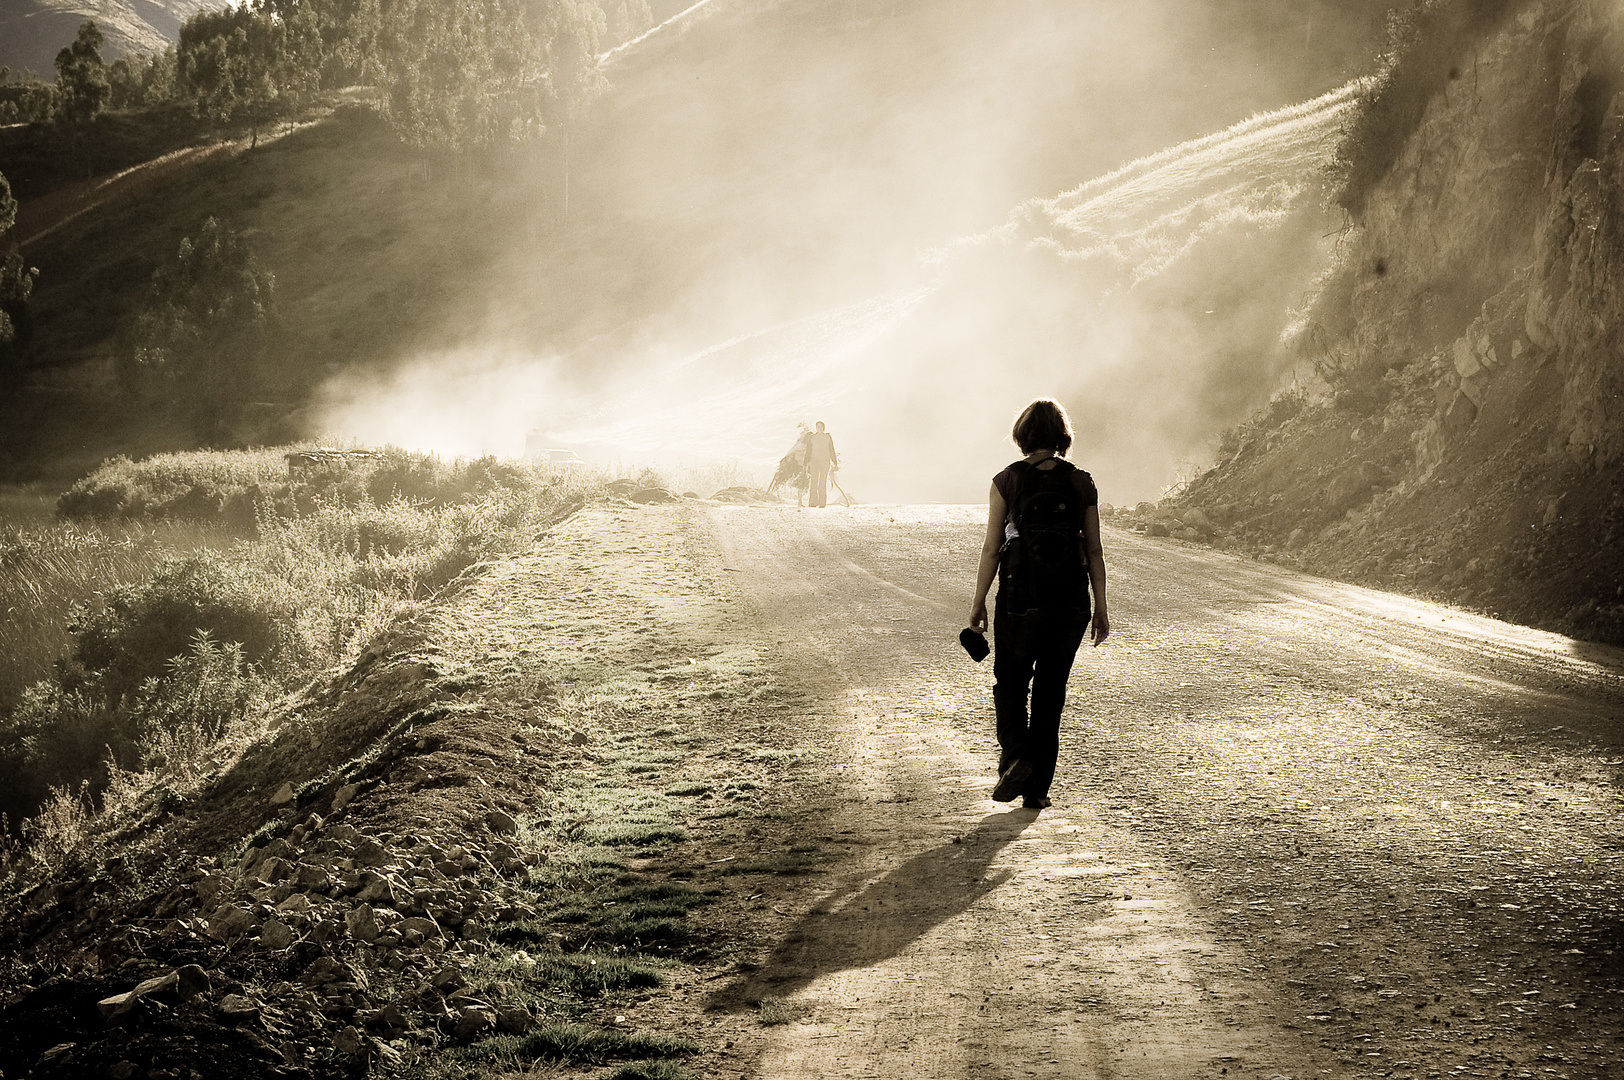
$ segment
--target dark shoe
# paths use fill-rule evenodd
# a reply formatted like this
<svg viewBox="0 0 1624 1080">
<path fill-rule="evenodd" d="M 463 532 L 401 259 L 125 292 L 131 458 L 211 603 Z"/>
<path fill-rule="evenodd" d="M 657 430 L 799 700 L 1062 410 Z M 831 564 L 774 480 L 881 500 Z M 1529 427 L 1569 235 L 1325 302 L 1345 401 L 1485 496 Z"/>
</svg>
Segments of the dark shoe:
<svg viewBox="0 0 1624 1080">
<path fill-rule="evenodd" d="M 1023 785 L 1031 773 L 1031 766 L 1023 760 L 1017 759 L 1004 770 L 993 790 L 991 796 L 994 801 L 1005 802 L 1011 801 L 1019 795 Z"/>
<path fill-rule="evenodd" d="M 1052 805 L 1051 801 L 1048 797 L 1038 796 L 1026 796 L 1023 800 L 1023 808 L 1031 810 L 1040 810 L 1048 808 Z"/>
</svg>

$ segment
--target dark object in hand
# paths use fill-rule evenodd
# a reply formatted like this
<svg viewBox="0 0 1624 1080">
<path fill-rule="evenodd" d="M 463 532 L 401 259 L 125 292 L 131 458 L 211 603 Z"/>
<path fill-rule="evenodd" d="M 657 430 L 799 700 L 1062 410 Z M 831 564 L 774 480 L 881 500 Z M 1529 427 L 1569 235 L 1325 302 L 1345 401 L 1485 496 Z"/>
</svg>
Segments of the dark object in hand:
<svg viewBox="0 0 1624 1080">
<path fill-rule="evenodd" d="M 959 636 L 960 643 L 973 660 L 980 662 L 989 654 L 990 648 L 984 635 L 967 626 L 961 632 Z"/>
</svg>

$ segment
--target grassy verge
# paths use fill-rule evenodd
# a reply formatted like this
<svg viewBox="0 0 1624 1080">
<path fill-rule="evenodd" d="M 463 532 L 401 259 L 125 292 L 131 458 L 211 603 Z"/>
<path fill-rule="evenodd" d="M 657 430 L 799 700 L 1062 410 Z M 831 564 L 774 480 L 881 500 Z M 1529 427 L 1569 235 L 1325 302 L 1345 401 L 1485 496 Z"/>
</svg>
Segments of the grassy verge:
<svg viewBox="0 0 1624 1080">
<path fill-rule="evenodd" d="M 33 814 L 50 799 L 93 803 L 120 770 L 164 770 L 183 775 L 218 740 L 261 714 L 268 699 L 351 654 L 399 614 L 444 592 L 480 561 L 531 542 L 536 530 L 602 486 L 602 477 L 485 459 L 448 461 L 401 451 L 292 477 L 280 450 L 161 455 L 139 462 L 116 458 L 65 492 L 57 506 L 65 521 L 41 526 L 38 492 L 15 492 L 7 504 L 19 522 L 0 531 L 0 603 L 8 613 L 0 632 L 0 762 L 11 777 L 0 806 L 12 822 Z"/>
</svg>

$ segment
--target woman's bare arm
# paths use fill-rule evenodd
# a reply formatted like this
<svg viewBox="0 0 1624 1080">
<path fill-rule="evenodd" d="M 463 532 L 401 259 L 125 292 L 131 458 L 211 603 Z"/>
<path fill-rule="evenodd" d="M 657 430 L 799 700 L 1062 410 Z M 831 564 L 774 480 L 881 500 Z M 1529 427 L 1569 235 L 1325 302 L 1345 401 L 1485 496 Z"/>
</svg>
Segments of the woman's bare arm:
<svg viewBox="0 0 1624 1080">
<path fill-rule="evenodd" d="M 979 632 L 985 633 L 988 623 L 986 599 L 997 570 L 999 553 L 1002 546 L 1006 508 L 1005 500 L 997 489 L 996 485 L 992 485 L 989 494 L 989 509 L 988 520 L 978 568 L 976 590 L 970 613 L 968 625 Z"/>
<path fill-rule="evenodd" d="M 1110 629 L 1106 597 L 1106 576 L 1101 539 L 1100 521 L 1097 506 L 1090 506 L 1085 509 L 1084 524 L 1084 539 L 1089 561 L 1089 572 L 1093 596 L 1093 614 L 1090 635 L 1096 647 L 1108 637 Z"/>
</svg>

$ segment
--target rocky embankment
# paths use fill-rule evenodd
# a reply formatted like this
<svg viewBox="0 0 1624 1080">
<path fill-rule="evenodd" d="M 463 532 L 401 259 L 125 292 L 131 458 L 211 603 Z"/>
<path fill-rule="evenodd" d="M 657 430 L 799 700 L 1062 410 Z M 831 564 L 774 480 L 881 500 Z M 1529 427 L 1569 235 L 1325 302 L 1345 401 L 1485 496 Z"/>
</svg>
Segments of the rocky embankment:
<svg viewBox="0 0 1624 1080">
<path fill-rule="evenodd" d="M 1305 380 L 1221 443 L 1217 466 L 1138 518 L 1145 526 L 1365 584 L 1413 592 L 1581 637 L 1624 642 L 1624 561 L 1617 554 L 1624 527 L 1624 363 L 1617 349 L 1624 321 L 1624 18 L 1615 6 L 1591 0 L 1540 0 L 1521 3 L 1436 3 L 1418 17 L 1342 148 L 1347 177 L 1339 199 L 1349 218 L 1338 256 L 1295 334 Z"/>
<path fill-rule="evenodd" d="M 11 899 L 0 918 L 0 950 L 8 959 L 0 1011 L 0 1069 L 5 1075 L 146 1077 L 335 1075 L 408 1065 L 435 1048 L 497 1032 L 523 1033 L 536 1022 L 531 1009 L 502 997 L 503 982 L 477 977 L 492 926 L 532 919 L 537 892 L 526 883 L 543 854 L 520 841 L 516 802 L 503 789 L 534 788 L 539 770 L 579 756 L 572 733 L 513 727 L 464 697 L 469 673 L 442 673 L 443 661 L 410 634 L 388 634 L 353 664 L 285 703 L 268 735 L 188 796 L 160 788 L 115 811 L 60 862 L 36 867 L 42 881 Z"/>
</svg>

